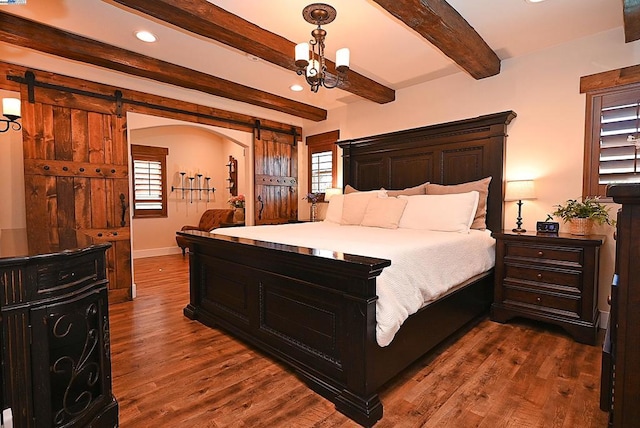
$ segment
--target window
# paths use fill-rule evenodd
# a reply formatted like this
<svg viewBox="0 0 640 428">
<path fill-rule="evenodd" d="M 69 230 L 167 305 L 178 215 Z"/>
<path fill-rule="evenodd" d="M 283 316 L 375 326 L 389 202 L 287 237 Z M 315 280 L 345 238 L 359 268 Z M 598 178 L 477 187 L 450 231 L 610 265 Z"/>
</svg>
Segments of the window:
<svg viewBox="0 0 640 428">
<path fill-rule="evenodd" d="M 640 84 L 635 84 L 591 91 L 587 92 L 587 110 L 586 117 L 584 177 L 583 196 L 598 196 L 605 197 L 607 184 L 616 183 L 640 183 Z"/>
<path fill-rule="evenodd" d="M 306 142 L 308 149 L 308 172 L 309 192 L 324 194 L 326 188 L 336 187 L 337 175 L 337 150 L 336 143 L 339 138 L 339 131 L 333 131 L 325 133 L 307 137 Z"/>
<path fill-rule="evenodd" d="M 132 145 L 133 172 L 134 218 L 167 217 L 166 164 L 166 157 L 168 154 L 168 149 L 159 147 Z"/>
</svg>

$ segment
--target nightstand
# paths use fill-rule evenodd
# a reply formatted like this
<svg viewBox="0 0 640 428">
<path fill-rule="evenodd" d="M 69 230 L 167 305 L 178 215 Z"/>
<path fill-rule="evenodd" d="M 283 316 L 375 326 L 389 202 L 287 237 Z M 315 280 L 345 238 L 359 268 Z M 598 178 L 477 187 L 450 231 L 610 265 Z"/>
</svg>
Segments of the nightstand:
<svg viewBox="0 0 640 428">
<path fill-rule="evenodd" d="M 593 345 L 596 341 L 599 317 L 599 312 L 597 307 L 599 250 L 606 237 L 598 235 L 580 236 L 566 234 L 552 235 L 539 235 L 530 232 L 514 233 L 505 231 L 491 235 L 496 239 L 496 255 L 494 301 L 491 308 L 491 319 L 503 323 L 516 316 L 552 323 L 561 326 L 579 342 Z"/>
</svg>

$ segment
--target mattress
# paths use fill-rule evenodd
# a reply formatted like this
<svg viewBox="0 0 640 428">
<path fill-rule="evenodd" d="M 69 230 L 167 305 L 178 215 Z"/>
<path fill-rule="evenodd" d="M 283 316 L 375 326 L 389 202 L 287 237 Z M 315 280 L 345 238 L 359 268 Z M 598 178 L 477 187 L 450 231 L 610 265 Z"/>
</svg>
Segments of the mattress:
<svg viewBox="0 0 640 428">
<path fill-rule="evenodd" d="M 377 299 L 376 304 L 376 338 L 379 346 L 388 346 L 404 321 L 411 315 L 465 281 L 491 269 L 495 262 L 495 241 L 488 230 L 472 230 L 468 233 L 445 232 L 409 229 L 389 229 L 359 226 L 349 226 L 324 221 L 303 223 L 225 228 L 215 229 L 210 233 L 305 247 L 392 260 L 391 265 L 383 270 L 376 282 Z"/>
</svg>

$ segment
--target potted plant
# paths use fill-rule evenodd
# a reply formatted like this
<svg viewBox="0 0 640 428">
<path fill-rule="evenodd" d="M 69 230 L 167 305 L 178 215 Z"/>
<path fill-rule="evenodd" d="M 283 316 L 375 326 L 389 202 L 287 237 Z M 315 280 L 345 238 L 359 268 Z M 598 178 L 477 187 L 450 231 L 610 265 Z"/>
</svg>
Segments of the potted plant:
<svg viewBox="0 0 640 428">
<path fill-rule="evenodd" d="M 605 224 L 613 225 L 615 222 L 609 216 L 609 208 L 599 202 L 598 197 L 592 198 L 587 197 L 581 202 L 575 199 L 568 199 L 564 205 L 555 205 L 556 210 L 551 215 L 560 218 L 566 223 L 568 222 L 570 226 L 570 233 L 576 235 L 588 235 L 594 222 L 600 225 Z"/>
<path fill-rule="evenodd" d="M 234 208 L 234 215 L 233 219 L 234 223 L 244 223 L 245 219 L 245 196 L 242 194 L 230 197 L 227 202 Z"/>
</svg>

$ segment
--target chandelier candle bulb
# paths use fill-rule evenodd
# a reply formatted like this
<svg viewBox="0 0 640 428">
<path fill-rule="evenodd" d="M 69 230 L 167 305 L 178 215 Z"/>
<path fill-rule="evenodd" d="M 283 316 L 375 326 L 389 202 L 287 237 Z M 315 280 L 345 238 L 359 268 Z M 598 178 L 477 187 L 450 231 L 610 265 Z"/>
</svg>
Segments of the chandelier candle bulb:
<svg viewBox="0 0 640 428">
<path fill-rule="evenodd" d="M 336 51 L 336 70 L 341 71 L 346 71 L 349 67 L 350 56 L 350 52 L 348 48 L 342 48 Z"/>
<path fill-rule="evenodd" d="M 307 73 L 306 71 L 307 77 L 308 77 L 312 79 L 317 78 L 319 73 L 319 64 L 318 60 L 314 60 L 316 59 L 310 61 L 308 66 L 307 67 Z"/>
<path fill-rule="evenodd" d="M 295 46 L 295 63 L 297 67 L 306 67 L 309 62 L 309 53 L 310 49 L 308 43 L 300 43 Z"/>
<path fill-rule="evenodd" d="M 21 115 L 21 104 L 20 99 L 14 98 L 4 98 L 2 101 L 3 110 L 2 111 L 3 115 L 10 118 L 12 117 L 19 118 Z"/>
</svg>

